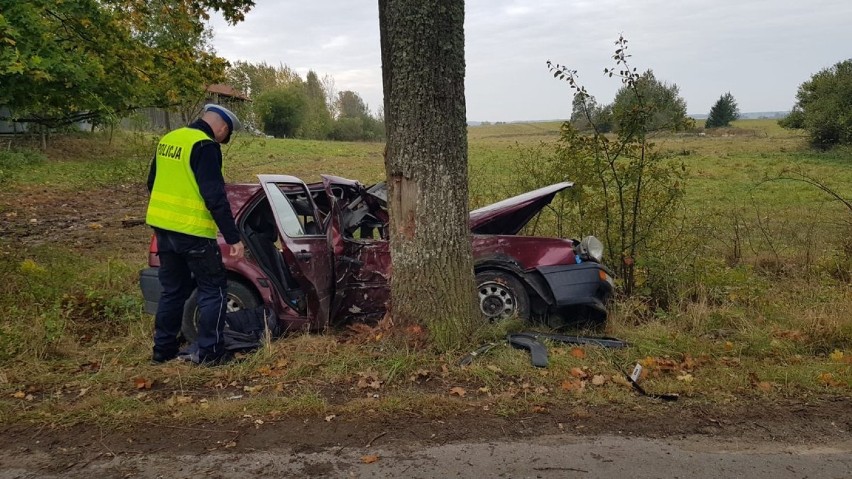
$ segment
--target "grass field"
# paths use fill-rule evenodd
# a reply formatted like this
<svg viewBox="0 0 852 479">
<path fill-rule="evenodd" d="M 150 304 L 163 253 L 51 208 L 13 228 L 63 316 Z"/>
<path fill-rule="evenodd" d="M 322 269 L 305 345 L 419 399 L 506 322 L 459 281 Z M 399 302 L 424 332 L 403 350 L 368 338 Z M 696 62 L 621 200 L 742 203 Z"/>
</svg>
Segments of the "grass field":
<svg viewBox="0 0 852 479">
<path fill-rule="evenodd" d="M 852 392 L 852 212 L 814 186 L 778 177 L 813 177 L 846 199 L 852 197 L 852 150 L 808 151 L 804 138 L 767 120 L 744 120 L 721 133 L 669 135 L 655 140 L 660 149 L 686 166 L 686 196 L 681 218 L 684 236 L 674 241 L 692 249 L 674 248 L 668 257 L 677 294 L 666 309 L 654 309 L 640 298 L 616 302 L 606 333 L 628 340 L 633 346 L 621 351 L 553 346 L 548 370 L 532 369 L 525 353 L 502 346 L 466 369 L 454 366 L 463 351 L 440 355 L 408 344 L 383 341 L 379 330 L 343 338 L 336 333 L 282 339 L 234 365 L 214 369 L 149 365 L 151 318 L 143 313 L 136 272 L 145 266 L 149 231 L 143 227 L 123 228 L 123 220 L 143 217 L 146 198 L 144 184 L 154 140 L 149 134 L 126 132 L 53 138 L 45 159 L 14 160 L 0 156 L 0 217 L 3 221 L 0 256 L 0 418 L 3 422 L 136 424 L 157 417 L 232 419 L 247 414 L 357 415 L 363 412 L 436 416 L 454 412 L 507 415 L 545 411 L 560 404 L 634 404 L 638 400 L 618 372 L 640 361 L 646 368 L 643 383 L 648 390 L 677 392 L 693 403 L 718 405 L 785 398 L 848 397 Z M 286 173 L 314 182 L 324 172 L 371 182 L 383 179 L 382 144 L 239 138 L 224 149 L 228 181 L 252 181 L 258 173 Z M 480 126 L 469 128 L 471 208 L 518 193 L 518 154 L 542 143 L 549 149 L 560 133 L 558 122 Z"/>
</svg>

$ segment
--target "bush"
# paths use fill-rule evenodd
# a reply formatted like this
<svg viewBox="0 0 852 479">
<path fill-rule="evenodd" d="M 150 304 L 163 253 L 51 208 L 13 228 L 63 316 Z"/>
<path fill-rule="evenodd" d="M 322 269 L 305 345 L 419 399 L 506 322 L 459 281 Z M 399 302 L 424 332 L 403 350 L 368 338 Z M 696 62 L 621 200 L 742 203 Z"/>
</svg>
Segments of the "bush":
<svg viewBox="0 0 852 479">
<path fill-rule="evenodd" d="M 4 183 L 12 178 L 16 171 L 20 170 L 26 167 L 43 163 L 47 159 L 44 155 L 37 151 L 25 149 L 18 150 L 0 151 L 0 184 Z"/>
<path fill-rule="evenodd" d="M 255 110 L 263 125 L 263 131 L 267 134 L 282 138 L 295 136 L 302 125 L 307 111 L 307 97 L 300 85 L 293 85 L 264 92 L 256 100 Z"/>
<path fill-rule="evenodd" d="M 364 133 L 364 123 L 362 118 L 354 117 L 346 117 L 336 120 L 329 136 L 332 140 L 343 141 L 355 141 L 363 139 Z"/>
<path fill-rule="evenodd" d="M 641 75 L 627 67 L 626 39 L 622 37 L 615 43 L 618 47 L 613 57 L 616 61 L 615 69 L 604 69 L 609 76 L 618 75 L 623 84 L 613 104 L 613 118 L 617 127 L 617 137 L 611 138 L 595 128 L 589 135 L 577 131 L 570 121 L 563 123 L 556 150 L 540 171 L 548 182 L 559 181 L 570 173 L 576 185 L 571 193 L 571 202 L 583 228 L 590 233 L 600 237 L 605 246 L 605 260 L 615 273 L 621 290 L 628 296 L 640 292 L 641 283 L 649 276 L 645 269 L 653 264 L 645 260 L 659 243 L 667 242 L 662 233 L 674 219 L 684 192 L 683 181 L 684 166 L 663 156 L 649 140 L 649 133 L 663 129 L 677 130 L 688 126 L 685 102 L 679 97 L 677 87 L 658 82 L 650 70 Z M 593 121 L 588 112 L 590 94 L 576 82 L 576 71 L 548 62 L 555 77 L 567 81 L 575 93 L 575 104 L 585 105 L 586 120 Z"/>
<path fill-rule="evenodd" d="M 782 126 L 788 128 L 801 128 L 807 130 L 813 146 L 824 149 L 843 144 L 852 144 L 852 58 L 819 72 L 800 85 L 797 94 L 797 102 L 789 116 L 778 122 Z"/>
<path fill-rule="evenodd" d="M 651 69 L 640 75 L 634 74 L 632 84 L 624 84 L 617 93 L 612 105 L 612 119 L 615 130 L 633 132 L 638 128 L 645 132 L 651 132 L 665 130 L 678 131 L 688 129 L 692 126 L 689 119 L 686 115 L 686 102 L 679 94 L 679 86 L 657 80 Z"/>
</svg>

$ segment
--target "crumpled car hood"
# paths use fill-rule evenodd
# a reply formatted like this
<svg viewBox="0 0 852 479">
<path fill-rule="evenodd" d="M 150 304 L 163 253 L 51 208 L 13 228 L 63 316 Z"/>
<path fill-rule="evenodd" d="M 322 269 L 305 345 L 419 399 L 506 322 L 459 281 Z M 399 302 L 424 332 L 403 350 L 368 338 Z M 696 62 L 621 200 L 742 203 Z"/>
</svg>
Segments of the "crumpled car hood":
<svg viewBox="0 0 852 479">
<path fill-rule="evenodd" d="M 473 234 L 507 235 L 515 235 L 538 213 L 551 202 L 557 193 L 573 186 L 573 182 L 561 182 L 506 199 L 475 210 L 470 213 L 470 227 Z"/>
</svg>

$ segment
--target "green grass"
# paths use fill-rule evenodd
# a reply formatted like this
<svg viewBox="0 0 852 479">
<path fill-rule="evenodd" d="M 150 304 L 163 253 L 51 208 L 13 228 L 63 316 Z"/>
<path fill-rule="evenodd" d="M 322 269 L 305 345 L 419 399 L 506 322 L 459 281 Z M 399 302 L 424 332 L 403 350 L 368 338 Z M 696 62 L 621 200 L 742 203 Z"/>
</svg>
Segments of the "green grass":
<svg viewBox="0 0 852 479">
<path fill-rule="evenodd" d="M 651 367 L 644 383 L 649 390 L 677 392 L 699 401 L 723 405 L 733 399 L 848 395 L 852 389 L 852 304 L 850 213 L 822 192 L 797 181 L 762 182 L 786 172 L 801 172 L 820 180 L 846 198 L 852 197 L 852 153 L 844 149 L 824 153 L 808 150 L 804 139 L 769 120 L 744 120 L 723 131 L 669 135 L 654 139 L 661 151 L 686 165 L 686 193 L 681 244 L 697 245 L 698 258 L 685 263 L 670 259 L 672 282 L 680 291 L 666 309 L 656 309 L 640 298 L 615 303 L 606 333 L 628 340 L 633 347 L 617 352 L 584 347 L 584 357 L 572 356 L 571 348 L 551 344 L 551 367 L 543 371 L 530 367 L 528 354 L 503 345 L 463 370 L 453 364 L 464 352 L 442 355 L 389 341 L 341 342 L 333 335 L 295 336 L 272 344 L 235 365 L 216 369 L 147 365 L 152 319 L 143 313 L 136 272 L 146 264 L 147 229 L 119 230 L 80 246 L 56 231 L 49 240 L 21 243 L 4 234 L 0 246 L 0 420 L 64 424 L 83 421 L 128 425 L 163 417 L 232 419 L 247 414 L 269 417 L 286 414 L 417 414 L 431 416 L 477 410 L 484 414 L 526 414 L 560 404 L 632 404 L 636 396 L 614 378 L 640 360 L 674 361 L 675 371 Z M 116 132 L 111 140 L 107 135 L 55 137 L 43 161 L 17 161 L 0 194 L 0 213 L 6 221 L 25 223 L 30 208 L 57 208 L 69 197 L 90 195 L 102 200 L 140 202 L 154 137 L 143 133 Z M 383 180 L 383 144 L 326 142 L 238 137 L 225 149 L 226 179 L 251 182 L 260 173 L 290 174 L 314 182 L 324 172 L 371 182 Z M 469 128 L 470 206 L 476 207 L 518 192 L 518 154 L 543 142 L 548 149 L 558 137 L 559 123 L 489 125 Z M 589 375 L 582 391 L 569 390 L 573 372 L 578 367 Z M 381 380 L 379 389 L 357 386 L 364 374 Z M 151 389 L 137 389 L 136 378 L 153 381 Z M 603 385 L 590 384 L 594 375 L 606 377 Z M 740 258 L 733 258 L 734 244 L 739 246 Z M 450 393 L 460 387 L 466 396 Z"/>
</svg>

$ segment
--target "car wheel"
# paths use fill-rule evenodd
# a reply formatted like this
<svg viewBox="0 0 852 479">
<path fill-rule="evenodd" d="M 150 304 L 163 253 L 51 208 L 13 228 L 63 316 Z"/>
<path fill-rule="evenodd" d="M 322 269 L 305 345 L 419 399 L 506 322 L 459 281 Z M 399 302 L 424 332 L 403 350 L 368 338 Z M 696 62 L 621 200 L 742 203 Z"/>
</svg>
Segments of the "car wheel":
<svg viewBox="0 0 852 479">
<path fill-rule="evenodd" d="M 477 289 L 480 311 L 489 322 L 496 322 L 515 317 L 524 320 L 528 320 L 530 316 L 530 308 L 529 297 L 526 289 L 519 279 L 508 272 L 493 271 L 483 271 L 476 274 Z"/>
<path fill-rule="evenodd" d="M 228 291 L 226 308 L 228 312 L 237 311 L 243 309 L 250 309 L 259 306 L 261 302 L 257 295 L 248 287 L 238 281 L 228 280 L 227 285 Z M 197 336 L 199 316 L 199 312 L 197 304 L 197 290 L 194 290 L 184 306 L 184 311 L 182 321 L 181 333 L 185 341 L 189 343 L 194 342 Z"/>
</svg>

